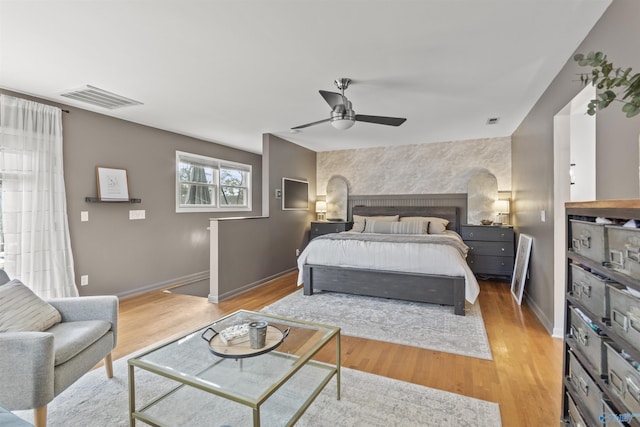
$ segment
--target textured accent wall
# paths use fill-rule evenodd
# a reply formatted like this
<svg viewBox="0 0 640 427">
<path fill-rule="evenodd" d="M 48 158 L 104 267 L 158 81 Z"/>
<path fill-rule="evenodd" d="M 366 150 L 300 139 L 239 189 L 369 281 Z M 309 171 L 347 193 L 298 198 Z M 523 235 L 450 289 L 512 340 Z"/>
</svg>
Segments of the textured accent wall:
<svg viewBox="0 0 640 427">
<path fill-rule="evenodd" d="M 479 171 L 485 169 L 496 175 L 499 191 L 511 191 L 511 137 L 496 138 L 385 147 L 319 152 L 317 156 L 317 194 L 326 194 L 327 181 L 334 175 L 344 176 L 349 184 L 349 193 L 374 195 L 391 194 L 421 194 L 466 193 L 469 178 Z"/>
</svg>

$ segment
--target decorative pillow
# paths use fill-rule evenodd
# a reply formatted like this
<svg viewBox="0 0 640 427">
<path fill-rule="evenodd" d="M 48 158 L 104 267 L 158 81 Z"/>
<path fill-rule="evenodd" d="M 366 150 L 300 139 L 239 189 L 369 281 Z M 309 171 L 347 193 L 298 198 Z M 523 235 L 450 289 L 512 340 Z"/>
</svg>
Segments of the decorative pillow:
<svg viewBox="0 0 640 427">
<path fill-rule="evenodd" d="M 400 222 L 379 221 L 373 220 L 366 220 L 364 233 L 402 234 L 427 234 L 429 223 L 428 221 Z"/>
<path fill-rule="evenodd" d="M 351 231 L 360 232 L 364 232 L 366 220 L 373 220 L 383 222 L 383 221 L 388 222 L 397 222 L 399 219 L 399 215 L 385 216 L 367 216 L 353 215 L 353 221 L 354 223 Z"/>
<path fill-rule="evenodd" d="M 426 221 L 429 223 L 429 227 L 428 234 L 443 234 L 446 229 L 446 227 L 449 223 L 448 219 L 433 217 L 401 217 L 399 222 L 417 222 Z"/>
<path fill-rule="evenodd" d="M 43 331 L 62 321 L 61 316 L 58 310 L 39 297 L 19 280 L 15 279 L 0 287 L 0 332 L 39 331 Z"/>
</svg>

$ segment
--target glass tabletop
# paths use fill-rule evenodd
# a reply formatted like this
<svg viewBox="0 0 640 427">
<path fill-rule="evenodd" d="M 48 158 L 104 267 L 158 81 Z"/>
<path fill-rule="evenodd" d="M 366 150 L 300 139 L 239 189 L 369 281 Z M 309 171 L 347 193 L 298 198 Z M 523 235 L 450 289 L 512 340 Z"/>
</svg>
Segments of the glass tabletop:
<svg viewBox="0 0 640 427">
<path fill-rule="evenodd" d="M 321 348 L 340 331 L 337 327 L 311 323 L 266 314 L 240 310 L 189 334 L 129 360 L 129 364 L 220 395 L 252 403 L 260 403 L 299 369 Z M 267 353 L 252 357 L 238 359 L 218 356 L 210 350 L 209 342 L 202 338 L 202 334 L 210 327 L 218 332 L 230 326 L 249 323 L 254 321 L 264 321 L 282 330 L 290 328 L 289 334 L 277 348 Z"/>
</svg>

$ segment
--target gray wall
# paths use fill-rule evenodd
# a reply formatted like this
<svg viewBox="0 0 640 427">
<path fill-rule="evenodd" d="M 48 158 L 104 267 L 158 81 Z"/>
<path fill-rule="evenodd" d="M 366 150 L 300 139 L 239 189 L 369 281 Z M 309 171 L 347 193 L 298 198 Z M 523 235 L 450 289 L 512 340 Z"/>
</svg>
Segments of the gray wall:
<svg viewBox="0 0 640 427">
<path fill-rule="evenodd" d="M 260 155 L 144 126 L 44 100 L 2 90 L 3 93 L 69 109 L 71 114 L 63 113 L 64 145 L 64 164 L 68 211 L 77 285 L 81 295 L 115 294 L 125 295 L 164 285 L 170 285 L 198 276 L 209 275 L 209 218 L 224 216 L 216 213 L 175 213 L 175 151 L 179 150 L 249 164 L 253 167 L 253 212 L 232 213 L 245 216 L 261 214 L 262 159 Z M 84 203 L 85 196 L 97 196 L 95 166 L 127 168 L 131 196 L 142 199 L 142 204 L 114 203 Z M 128 220 L 129 209 L 146 210 L 146 220 Z M 79 287 L 80 275 L 89 275 L 89 286 Z M 80 222 L 80 211 L 89 211 L 89 222 Z M 241 236 L 241 240 L 246 241 L 254 236 Z"/>
<path fill-rule="evenodd" d="M 308 241 L 308 233 L 311 221 L 315 219 L 314 202 L 316 191 L 316 153 L 307 149 L 270 134 L 264 134 L 263 139 L 263 171 L 268 184 L 263 193 L 268 199 L 268 217 L 262 218 L 219 221 L 218 260 L 219 265 L 218 296 L 219 300 L 226 299 L 278 275 L 296 268 L 296 249 L 303 250 Z M 275 189 L 281 189 L 283 177 L 310 181 L 309 190 L 311 201 L 308 211 L 282 211 L 281 200 L 275 198 Z"/>
<path fill-rule="evenodd" d="M 550 331 L 553 320 L 554 303 L 553 298 L 554 283 L 553 278 L 553 201 L 553 118 L 582 88 L 577 79 L 577 74 L 589 70 L 576 65 L 572 55 L 549 87 L 512 137 L 512 187 L 515 215 L 514 222 L 519 233 L 527 233 L 534 237 L 530 271 L 530 281 L 527 285 L 528 300 L 535 307 L 543 323 Z M 597 147 L 596 176 L 596 199 L 637 198 L 639 193 L 638 136 L 640 132 L 640 116 L 629 120 L 620 111 L 621 104 L 615 102 L 608 109 L 598 113 L 596 120 Z M 640 58 L 637 47 L 640 31 L 637 20 L 640 15 L 640 3 L 636 0 L 615 0 L 581 45 L 577 48 L 576 52 L 587 53 L 592 50 L 602 50 L 615 65 L 623 67 L 632 66 L 635 72 L 640 72 Z M 546 212 L 546 223 L 540 222 L 540 212 L 543 208 Z"/>
</svg>

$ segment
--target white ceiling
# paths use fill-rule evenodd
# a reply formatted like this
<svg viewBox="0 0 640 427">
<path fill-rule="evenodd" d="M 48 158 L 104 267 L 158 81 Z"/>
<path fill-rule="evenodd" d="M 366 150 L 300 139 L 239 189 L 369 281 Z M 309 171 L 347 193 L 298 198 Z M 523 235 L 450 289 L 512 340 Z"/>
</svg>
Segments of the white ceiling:
<svg viewBox="0 0 640 427">
<path fill-rule="evenodd" d="M 148 0 L 128 1 L 0 0 L 0 87 L 257 153 L 262 151 L 262 133 L 272 133 L 316 151 L 510 136 L 610 3 L 610 0 L 293 0 Z M 346 93 L 358 114 L 406 117 L 407 121 L 399 128 L 358 122 L 350 130 L 338 131 L 326 122 L 292 135 L 289 128 L 329 117 L 330 109 L 317 90 L 337 91 L 332 80 L 347 76 L 354 81 Z M 145 104 L 111 111 L 63 99 L 59 93 L 88 84 L 140 101 Z M 488 117 L 500 117 L 497 125 L 486 126 Z"/>
</svg>

